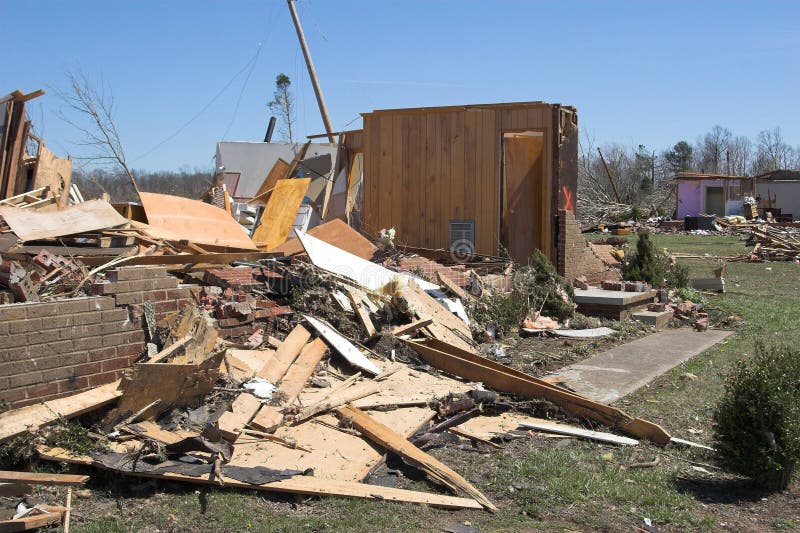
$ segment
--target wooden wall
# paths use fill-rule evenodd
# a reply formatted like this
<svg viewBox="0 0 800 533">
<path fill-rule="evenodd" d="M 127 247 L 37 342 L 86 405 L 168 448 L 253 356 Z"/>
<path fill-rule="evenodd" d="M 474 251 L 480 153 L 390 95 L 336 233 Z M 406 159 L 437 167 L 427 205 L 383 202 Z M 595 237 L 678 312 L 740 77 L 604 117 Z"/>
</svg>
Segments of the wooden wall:
<svg viewBox="0 0 800 533">
<path fill-rule="evenodd" d="M 475 220 L 476 253 L 494 255 L 499 253 L 501 200 L 502 133 L 510 131 L 540 131 L 544 133 L 544 179 L 547 196 L 552 198 L 547 220 L 555 221 L 554 214 L 563 201 L 559 197 L 558 169 L 562 166 L 558 151 L 561 141 L 559 126 L 559 107 L 540 103 L 521 103 L 377 111 L 363 115 L 364 185 L 364 232 L 374 235 L 382 228 L 394 227 L 397 232 L 396 244 L 430 248 L 447 248 L 449 244 L 449 220 Z"/>
</svg>

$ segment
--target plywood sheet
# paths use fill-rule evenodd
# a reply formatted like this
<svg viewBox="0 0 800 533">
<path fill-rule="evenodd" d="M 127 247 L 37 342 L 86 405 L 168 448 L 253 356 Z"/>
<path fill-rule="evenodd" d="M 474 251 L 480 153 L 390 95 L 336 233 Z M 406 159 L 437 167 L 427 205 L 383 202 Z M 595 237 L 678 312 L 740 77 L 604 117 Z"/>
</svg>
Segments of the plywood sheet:
<svg viewBox="0 0 800 533">
<path fill-rule="evenodd" d="M 262 249 L 268 251 L 284 242 L 288 236 L 304 196 L 311 181 L 309 177 L 292 179 L 278 180 L 276 185 L 266 205 L 258 226 L 253 235 L 253 240 Z"/>
<path fill-rule="evenodd" d="M 254 196 L 256 198 L 261 196 L 275 187 L 279 179 L 287 178 L 291 167 L 289 163 L 280 158 L 278 158 L 262 184 Z"/>
<path fill-rule="evenodd" d="M 366 260 L 371 260 L 377 251 L 377 247 L 355 230 L 338 218 L 310 229 L 307 234 L 312 236 Z M 288 256 L 304 252 L 301 242 L 296 238 L 292 238 L 270 251 Z"/>
<path fill-rule="evenodd" d="M 102 200 L 91 200 L 83 203 L 45 212 L 8 206 L 0 206 L 0 214 L 16 235 L 23 241 L 28 241 L 93 231 L 121 226 L 127 222 L 109 203 Z"/>
<path fill-rule="evenodd" d="M 239 224 L 224 210 L 210 204 L 195 200 L 169 195 L 140 192 L 140 198 L 148 220 L 147 233 L 152 237 L 170 240 L 187 240 L 194 243 L 250 250 L 258 249 Z"/>
<path fill-rule="evenodd" d="M 377 462 L 381 460 L 383 453 L 364 439 L 318 423 L 312 419 L 293 427 L 281 427 L 274 434 L 285 439 L 294 439 L 298 445 L 313 451 L 309 452 L 297 449 L 291 449 L 276 443 L 242 436 L 237 441 L 236 450 L 230 463 L 252 466 L 262 464 L 269 467 L 279 468 L 315 468 L 315 476 L 338 481 L 360 481 Z M 400 398 L 420 398 L 431 399 L 444 396 L 451 392 L 465 392 L 470 389 L 469 385 L 454 379 L 415 371 L 404 366 L 379 383 L 382 391 L 366 398 L 385 405 L 396 404 Z M 435 413 L 427 407 L 407 407 L 384 412 L 370 411 L 370 415 L 400 434 L 410 436 Z M 299 404 L 310 405 L 324 396 L 329 390 L 308 387 L 299 395 Z M 335 426 L 339 422 L 331 415 L 321 415 L 319 419 Z M 386 370 L 392 363 L 379 362 Z"/>
</svg>

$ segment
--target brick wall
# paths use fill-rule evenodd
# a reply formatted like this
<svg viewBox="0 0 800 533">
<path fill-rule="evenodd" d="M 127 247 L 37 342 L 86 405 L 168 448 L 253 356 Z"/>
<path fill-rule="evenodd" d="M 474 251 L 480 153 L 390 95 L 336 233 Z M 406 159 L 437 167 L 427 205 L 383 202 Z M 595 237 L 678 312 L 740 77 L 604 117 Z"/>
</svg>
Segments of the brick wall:
<svg viewBox="0 0 800 533">
<path fill-rule="evenodd" d="M 113 296 L 116 307 L 129 307 L 134 321 L 140 324 L 140 319 L 142 315 L 142 307 L 145 302 L 153 302 L 157 321 L 170 313 L 177 311 L 187 305 L 192 305 L 193 298 L 189 287 L 179 287 L 177 278 L 167 274 L 165 267 L 161 266 L 154 267 L 123 267 L 106 272 L 106 281 L 93 284 L 90 288 L 90 294 Z"/>
<path fill-rule="evenodd" d="M 559 210 L 558 255 L 557 267 L 560 274 L 570 281 L 581 276 L 585 276 L 589 283 L 597 283 L 606 279 L 619 279 L 619 272 L 606 265 L 582 234 L 573 213 L 567 210 Z"/>
<path fill-rule="evenodd" d="M 144 344 L 143 331 L 130 320 L 127 309 L 116 307 L 112 297 L 89 297 L 43 303 L 21 303 L 0 306 L 0 400 L 15 408 L 66 395 L 113 381 L 120 377 L 122 369 L 128 366 L 141 354 Z"/>
<path fill-rule="evenodd" d="M 178 280 L 167 273 L 164 267 L 123 267 L 106 272 L 107 281 L 92 284 L 90 293 L 96 296 L 42 303 L 27 303 L 0 305 L 0 401 L 16 408 L 67 395 L 114 381 L 120 377 L 123 369 L 132 364 L 143 352 L 145 339 L 141 320 L 144 302 L 153 302 L 157 320 L 193 302 L 189 287 L 178 287 Z"/>
</svg>

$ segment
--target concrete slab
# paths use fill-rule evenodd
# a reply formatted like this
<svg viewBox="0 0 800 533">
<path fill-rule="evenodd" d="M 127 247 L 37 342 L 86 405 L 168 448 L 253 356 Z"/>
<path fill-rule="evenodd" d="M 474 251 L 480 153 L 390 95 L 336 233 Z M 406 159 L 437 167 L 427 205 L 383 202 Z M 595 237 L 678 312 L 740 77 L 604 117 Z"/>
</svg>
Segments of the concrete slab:
<svg viewBox="0 0 800 533">
<path fill-rule="evenodd" d="M 633 292 L 606 290 L 599 288 L 590 287 L 589 289 L 574 289 L 574 302 L 578 304 L 595 304 L 623 306 L 646 300 L 651 300 L 656 296 L 657 291 L 652 290 L 644 292 Z"/>
<path fill-rule="evenodd" d="M 554 374 L 580 394 L 590 399 L 604 403 L 611 403 L 643 386 L 670 369 L 719 343 L 733 333 L 733 331 L 713 330 L 702 332 L 696 332 L 686 328 L 681 328 L 657 333 L 616 347 L 576 364 L 568 366 Z"/>
<path fill-rule="evenodd" d="M 632 318 L 645 324 L 654 326 L 656 330 L 660 331 L 666 327 L 673 315 L 672 311 L 668 310 L 662 311 L 648 311 L 639 311 L 632 314 Z"/>
</svg>

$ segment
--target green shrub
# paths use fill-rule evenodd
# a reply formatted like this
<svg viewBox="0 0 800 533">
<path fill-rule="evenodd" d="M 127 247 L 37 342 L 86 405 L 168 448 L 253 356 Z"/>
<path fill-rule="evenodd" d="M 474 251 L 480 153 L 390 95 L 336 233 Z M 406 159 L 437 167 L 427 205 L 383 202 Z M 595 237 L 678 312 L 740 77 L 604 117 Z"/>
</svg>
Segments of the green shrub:
<svg viewBox="0 0 800 533">
<path fill-rule="evenodd" d="M 679 289 L 688 287 L 690 282 L 689 275 L 689 267 L 675 263 L 666 268 L 665 274 L 666 286 Z"/>
<path fill-rule="evenodd" d="M 514 291 L 527 301 L 530 308 L 537 311 L 541 309 L 542 315 L 561 320 L 571 317 L 574 311 L 573 299 L 574 295 L 574 290 L 570 282 L 558 274 L 555 268 L 541 251 L 537 249 L 532 255 L 528 266 L 522 267 L 515 271 L 513 279 Z"/>
<path fill-rule="evenodd" d="M 642 281 L 650 284 L 654 287 L 658 287 L 663 286 L 666 272 L 663 259 L 659 255 L 650 237 L 649 233 L 644 232 L 639 234 L 636 246 L 636 252 L 631 254 L 629 258 L 622 264 L 622 272 L 624 280 L 635 281 Z"/>
<path fill-rule="evenodd" d="M 793 471 L 800 460 L 800 348 L 787 344 L 768 344 L 758 342 L 755 355 L 751 360 L 741 362 L 726 379 L 724 394 L 716 410 L 715 442 L 720 458 L 734 471 L 752 478 L 757 484 L 770 489 L 782 489 L 788 485 Z"/>
</svg>

